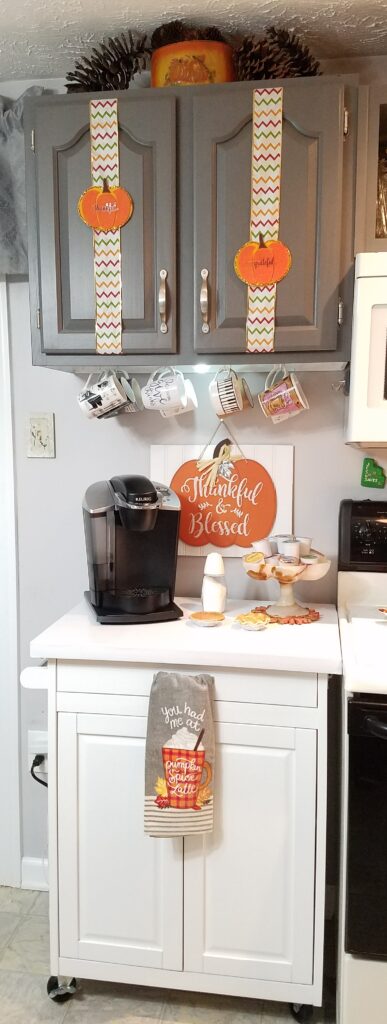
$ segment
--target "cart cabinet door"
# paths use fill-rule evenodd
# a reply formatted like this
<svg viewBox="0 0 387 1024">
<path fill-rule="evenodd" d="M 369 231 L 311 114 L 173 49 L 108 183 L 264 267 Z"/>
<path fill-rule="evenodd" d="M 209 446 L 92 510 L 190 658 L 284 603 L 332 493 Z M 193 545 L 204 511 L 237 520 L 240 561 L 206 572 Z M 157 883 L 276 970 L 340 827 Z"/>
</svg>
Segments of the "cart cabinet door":
<svg viewBox="0 0 387 1024">
<path fill-rule="evenodd" d="M 182 839 L 156 840 L 144 835 L 143 815 L 146 718 L 60 713 L 58 727 L 58 796 L 60 955 L 65 957 L 151 968 L 182 969 L 182 888 L 183 871 Z"/>
<path fill-rule="evenodd" d="M 207 837 L 191 837 L 185 841 L 184 903 L 184 970 L 259 980 L 311 984 L 313 979 L 316 783 L 317 733 L 311 730 L 264 726 L 220 724 L 218 730 L 215 788 L 215 821 L 213 833 Z"/>
<path fill-rule="evenodd" d="M 92 229 L 83 224 L 77 210 L 78 198 L 91 184 L 89 97 L 41 98 L 30 105 L 26 123 L 34 130 L 34 152 L 27 148 L 28 201 L 31 313 L 36 362 L 44 362 L 44 355 L 55 354 L 93 355 L 95 351 L 95 296 Z M 171 353 L 175 351 L 176 278 L 175 273 L 175 209 L 176 193 L 175 170 L 175 99 L 171 95 L 156 96 L 152 95 L 120 95 L 118 103 L 120 183 L 132 195 L 134 206 L 132 218 L 121 230 L 121 250 L 123 351 L 129 353 Z M 166 270 L 168 332 L 162 334 L 159 307 L 160 270 Z M 36 323 L 36 308 L 41 311 Z"/>
<path fill-rule="evenodd" d="M 332 350 L 337 348 L 337 322 L 340 269 L 344 87 L 341 83 L 319 80 L 284 82 L 281 193 L 279 236 L 292 252 L 292 268 L 277 289 L 275 350 L 282 352 Z M 247 286 L 234 274 L 234 258 L 237 251 L 250 237 L 252 126 L 253 84 L 250 89 L 233 87 L 229 103 L 224 95 L 205 90 L 202 95 L 194 97 L 194 250 L 195 344 L 196 352 L 244 352 L 246 347 Z M 201 271 L 208 269 L 209 333 L 203 333 L 200 303 Z"/>
</svg>

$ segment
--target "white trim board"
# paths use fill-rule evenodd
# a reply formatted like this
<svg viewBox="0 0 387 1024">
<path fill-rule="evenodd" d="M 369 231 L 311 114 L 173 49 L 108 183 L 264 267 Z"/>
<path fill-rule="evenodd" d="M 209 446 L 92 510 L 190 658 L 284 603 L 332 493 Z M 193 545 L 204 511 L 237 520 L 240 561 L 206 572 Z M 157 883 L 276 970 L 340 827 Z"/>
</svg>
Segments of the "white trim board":
<svg viewBox="0 0 387 1024">
<path fill-rule="evenodd" d="M 0 516 L 0 706 L 0 742 L 3 770 L 0 775 L 0 885 L 20 886 L 20 861 L 21 857 L 20 836 L 19 740 L 19 697 L 17 563 L 13 432 L 10 355 L 6 280 L 0 277 Z"/>
<path fill-rule="evenodd" d="M 21 880 L 21 888 L 42 891 L 48 891 L 49 887 L 48 882 L 48 858 L 22 857 Z"/>
<path fill-rule="evenodd" d="M 246 457 L 257 461 L 265 468 L 272 478 L 277 491 L 277 513 L 272 533 L 293 533 L 293 491 L 294 447 L 290 445 L 258 445 L 244 444 L 241 450 Z M 212 458 L 214 445 L 209 446 L 203 451 L 203 445 L 150 445 L 150 475 L 153 480 L 169 485 L 174 474 L 180 465 L 186 461 L 199 458 L 203 453 L 203 457 Z M 179 541 L 179 556 L 204 556 L 211 551 L 220 549 L 211 544 L 201 547 L 190 546 Z M 222 557 L 241 557 L 243 550 L 240 546 L 233 545 L 221 549 Z M 238 451 L 234 445 L 232 451 Z M 224 431 L 227 435 L 227 426 Z"/>
</svg>

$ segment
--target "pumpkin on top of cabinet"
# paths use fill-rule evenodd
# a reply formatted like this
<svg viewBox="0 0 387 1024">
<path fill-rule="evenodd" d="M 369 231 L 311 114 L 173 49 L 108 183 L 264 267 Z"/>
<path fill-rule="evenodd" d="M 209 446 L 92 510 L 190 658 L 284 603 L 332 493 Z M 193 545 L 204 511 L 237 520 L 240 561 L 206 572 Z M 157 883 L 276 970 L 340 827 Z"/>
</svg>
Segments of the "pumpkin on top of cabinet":
<svg viewBox="0 0 387 1024">
<path fill-rule="evenodd" d="M 106 231 L 119 229 L 130 219 L 133 213 L 134 206 L 132 197 L 126 190 L 120 186 L 109 188 L 108 180 L 104 179 L 103 186 L 93 186 L 87 189 L 81 196 L 78 202 L 78 212 L 84 223 L 96 230 Z"/>
</svg>

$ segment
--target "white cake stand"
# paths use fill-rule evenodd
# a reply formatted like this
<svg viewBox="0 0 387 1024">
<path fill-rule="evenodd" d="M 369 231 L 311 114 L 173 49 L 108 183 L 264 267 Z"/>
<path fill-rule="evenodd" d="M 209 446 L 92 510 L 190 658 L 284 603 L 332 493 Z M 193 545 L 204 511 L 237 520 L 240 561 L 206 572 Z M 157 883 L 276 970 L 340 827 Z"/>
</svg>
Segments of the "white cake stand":
<svg viewBox="0 0 387 1024">
<path fill-rule="evenodd" d="M 307 612 L 307 608 L 296 601 L 293 589 L 295 582 L 312 582 L 323 578 L 327 573 L 331 565 L 331 561 L 318 551 L 312 551 L 318 558 L 311 564 L 289 565 L 281 563 L 278 556 L 273 556 L 260 564 L 256 572 L 251 566 L 255 564 L 243 559 L 243 566 L 248 576 L 258 581 L 265 581 L 273 578 L 280 584 L 280 594 L 278 602 L 267 606 L 268 613 L 274 617 L 283 618 L 303 616 Z"/>
</svg>

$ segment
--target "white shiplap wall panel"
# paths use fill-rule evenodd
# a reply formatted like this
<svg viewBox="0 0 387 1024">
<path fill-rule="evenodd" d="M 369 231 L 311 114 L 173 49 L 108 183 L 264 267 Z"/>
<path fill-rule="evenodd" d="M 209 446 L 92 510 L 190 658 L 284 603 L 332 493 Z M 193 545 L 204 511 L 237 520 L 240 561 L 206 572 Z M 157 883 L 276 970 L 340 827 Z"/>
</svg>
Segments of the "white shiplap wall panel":
<svg viewBox="0 0 387 1024">
<path fill-rule="evenodd" d="M 256 460 L 265 468 L 272 478 L 277 492 L 277 514 L 272 533 L 293 533 L 293 486 L 294 448 L 290 445 L 243 445 L 242 451 L 246 458 Z M 152 445 L 150 451 L 150 475 L 153 480 L 169 485 L 174 474 L 181 464 L 192 459 L 197 459 L 201 456 L 211 459 L 214 446 L 208 446 L 203 454 L 202 445 Z M 201 547 L 189 546 L 179 541 L 179 555 L 204 556 L 217 548 L 211 544 Z M 221 549 L 223 557 L 240 557 L 243 549 L 238 545 Z M 238 452 L 234 445 L 233 452 Z"/>
</svg>

